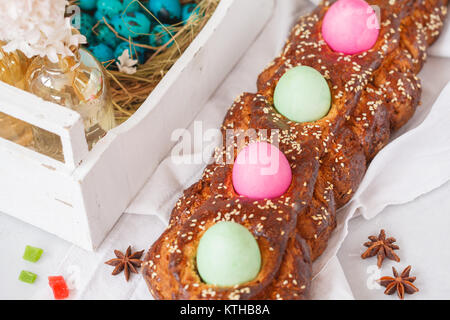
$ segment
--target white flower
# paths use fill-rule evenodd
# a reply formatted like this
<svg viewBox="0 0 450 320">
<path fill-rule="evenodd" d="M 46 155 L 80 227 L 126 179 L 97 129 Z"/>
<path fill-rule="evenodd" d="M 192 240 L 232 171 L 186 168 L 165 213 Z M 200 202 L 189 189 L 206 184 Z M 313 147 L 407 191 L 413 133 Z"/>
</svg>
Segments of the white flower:
<svg viewBox="0 0 450 320">
<path fill-rule="evenodd" d="M 116 62 L 116 63 L 118 67 L 119 71 L 128 74 L 132 74 L 136 73 L 137 69 L 136 64 L 137 66 L 138 61 L 131 58 L 130 58 L 128 49 L 125 49 L 121 56 L 117 59 L 120 61 Z"/>
<path fill-rule="evenodd" d="M 3 48 L 7 52 L 18 50 L 22 51 L 27 57 L 39 56 L 43 57 L 46 56 L 53 62 L 58 62 L 58 55 L 64 56 L 73 56 L 70 46 L 78 46 L 83 43 L 86 43 L 86 38 L 79 34 L 72 34 L 71 18 L 65 17 L 65 13 L 67 2 L 66 0 L 0 0 L 0 40 L 8 42 Z"/>
</svg>

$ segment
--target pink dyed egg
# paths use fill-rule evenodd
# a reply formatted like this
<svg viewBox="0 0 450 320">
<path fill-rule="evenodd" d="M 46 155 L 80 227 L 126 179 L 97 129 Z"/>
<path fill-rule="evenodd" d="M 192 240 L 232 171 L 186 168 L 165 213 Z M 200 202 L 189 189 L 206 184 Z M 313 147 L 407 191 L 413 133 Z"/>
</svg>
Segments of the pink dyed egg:
<svg viewBox="0 0 450 320">
<path fill-rule="evenodd" d="M 241 195 L 253 199 L 269 199 L 278 197 L 284 194 L 291 184 L 292 178 L 291 168 L 286 157 L 277 147 L 265 142 L 255 142 L 244 148 L 237 156 L 233 169 L 233 184 L 236 192 Z"/>
<path fill-rule="evenodd" d="M 339 0 L 330 7 L 324 18 L 322 26 L 322 36 L 327 43 L 334 51 L 346 54 L 354 54 L 363 52 L 372 48 L 376 42 L 379 35 L 380 24 L 373 8 L 365 0 Z"/>
</svg>

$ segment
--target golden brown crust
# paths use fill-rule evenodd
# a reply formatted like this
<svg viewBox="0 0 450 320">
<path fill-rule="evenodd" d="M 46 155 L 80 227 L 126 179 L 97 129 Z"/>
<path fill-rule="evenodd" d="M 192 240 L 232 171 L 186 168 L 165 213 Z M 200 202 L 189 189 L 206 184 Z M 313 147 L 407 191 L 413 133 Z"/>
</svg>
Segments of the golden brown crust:
<svg viewBox="0 0 450 320">
<path fill-rule="evenodd" d="M 367 2 L 380 8 L 382 25 L 379 39 L 373 49 L 359 55 L 347 56 L 331 51 L 321 37 L 320 29 L 323 16 L 334 1 L 326 1 L 308 16 L 302 17 L 294 28 L 282 53 L 259 77 L 257 94 L 246 93 L 237 99 L 228 112 L 222 127 L 225 147 L 227 130 L 243 131 L 250 129 L 268 130 L 267 136 L 254 137 L 272 142 L 279 137 L 279 147 L 289 160 L 293 173 L 293 181 L 287 192 L 278 199 L 259 201 L 251 201 L 235 194 L 231 180 L 232 164 L 226 164 L 225 159 L 233 159 L 249 139 L 235 139 L 234 143 L 216 152 L 216 160 L 221 160 L 207 167 L 201 180 L 186 191 L 173 210 L 169 227 L 148 252 L 143 267 L 143 275 L 152 294 L 159 299 L 307 299 L 311 278 L 311 263 L 325 250 L 329 238 L 336 225 L 336 210 L 349 201 L 356 190 L 371 159 L 387 144 L 392 132 L 406 123 L 412 116 L 420 100 L 420 83 L 416 76 L 426 59 L 426 49 L 438 37 L 447 8 L 447 0 L 377 0 Z M 195 264 L 196 248 L 199 240 L 206 229 L 220 220 L 235 221 L 247 227 L 257 240 L 262 253 L 262 269 L 255 281 L 231 288 L 218 288 L 203 283 L 197 273 Z M 274 90 L 280 77 L 289 69 L 300 64 L 313 67 L 324 75 L 330 86 L 333 99 L 331 111 L 326 117 L 313 123 L 293 123 L 276 112 L 272 104 Z"/>
</svg>

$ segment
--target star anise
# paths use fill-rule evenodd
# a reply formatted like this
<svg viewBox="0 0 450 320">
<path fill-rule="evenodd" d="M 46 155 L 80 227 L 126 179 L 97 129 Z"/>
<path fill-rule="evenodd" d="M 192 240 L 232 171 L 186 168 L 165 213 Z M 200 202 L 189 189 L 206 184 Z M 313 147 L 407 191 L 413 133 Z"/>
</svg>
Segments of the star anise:
<svg viewBox="0 0 450 320">
<path fill-rule="evenodd" d="M 400 299 L 404 299 L 405 292 L 408 294 L 414 294 L 420 290 L 412 284 L 416 279 L 416 277 L 410 277 L 411 266 L 408 266 L 399 277 L 397 270 L 392 266 L 394 277 L 385 276 L 379 279 L 378 283 L 383 286 L 386 287 L 385 294 L 390 295 L 396 291 Z"/>
<path fill-rule="evenodd" d="M 123 271 L 124 271 L 126 281 L 128 281 L 130 276 L 130 271 L 134 273 L 138 273 L 136 268 L 140 267 L 142 263 L 141 258 L 144 252 L 144 250 L 136 252 L 132 254 L 131 250 L 131 246 L 129 246 L 124 254 L 118 250 L 113 250 L 117 258 L 112 259 L 104 263 L 112 266 L 116 266 L 111 275 L 117 275 Z"/>
<path fill-rule="evenodd" d="M 395 245 L 396 239 L 392 237 L 386 238 L 385 230 L 382 229 L 378 237 L 374 236 L 370 236 L 367 238 L 371 241 L 365 243 L 363 245 L 369 248 L 360 256 L 364 259 L 377 255 L 377 262 L 378 268 L 381 268 L 384 258 L 386 257 L 397 262 L 400 262 L 400 258 L 395 254 L 394 250 L 398 250 L 399 246 Z"/>
</svg>

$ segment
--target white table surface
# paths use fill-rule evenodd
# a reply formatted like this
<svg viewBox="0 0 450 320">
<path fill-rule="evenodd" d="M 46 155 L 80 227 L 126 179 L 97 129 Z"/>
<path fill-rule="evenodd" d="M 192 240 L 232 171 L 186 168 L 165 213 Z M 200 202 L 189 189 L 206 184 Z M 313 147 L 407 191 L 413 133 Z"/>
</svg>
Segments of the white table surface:
<svg viewBox="0 0 450 320">
<path fill-rule="evenodd" d="M 341 288 L 329 296 L 323 296 L 324 288 L 313 288 L 313 298 L 395 299 L 395 297 L 383 295 L 382 289 L 374 288 L 372 280 L 381 275 L 390 275 L 393 264 L 400 269 L 409 265 L 413 266 L 412 275 L 417 276 L 416 284 L 421 291 L 407 299 L 450 299 L 450 251 L 446 246 L 449 241 L 450 221 L 450 182 L 441 187 L 407 204 L 388 207 L 374 219 L 367 221 L 360 217 L 352 219 L 349 224 L 349 233 L 335 260 L 327 266 L 329 274 L 339 274 L 340 283 L 336 284 Z M 149 216 L 124 214 L 97 252 L 89 253 L 67 242 L 4 214 L 0 213 L 0 250 L 1 254 L 0 273 L 0 299 L 51 299 L 52 295 L 47 283 L 47 275 L 63 274 L 72 286 L 71 298 L 96 299 L 152 299 L 140 275 L 132 275 L 130 282 L 124 285 L 123 275 L 115 277 L 109 276 L 113 268 L 103 263 L 113 257 L 113 249 L 125 250 L 130 243 L 137 249 L 147 249 L 164 229 L 164 224 L 155 216 Z M 363 260 L 359 257 L 364 249 L 362 245 L 368 235 L 377 234 L 381 228 L 385 228 L 388 234 L 397 238 L 400 249 L 398 253 L 401 259 L 399 264 L 386 260 L 381 271 L 377 271 L 375 258 Z M 424 86 L 424 104 L 431 105 L 450 78 L 450 59 L 436 58 L 432 57 L 421 74 L 422 79 L 430 79 Z M 26 245 L 33 245 L 44 249 L 44 254 L 38 263 L 30 263 L 21 259 Z M 32 285 L 20 282 L 18 277 L 21 270 L 27 270 L 38 274 L 38 280 Z M 250 81 L 255 77 L 249 74 Z M 421 122 L 421 118 L 413 121 Z M 316 295 L 320 291 L 322 296 Z"/>
<path fill-rule="evenodd" d="M 399 254 L 401 262 L 397 264 L 385 259 L 381 274 L 390 276 L 392 266 L 405 267 L 412 264 L 412 275 L 417 276 L 416 285 L 421 289 L 419 293 L 408 297 L 408 299 L 450 299 L 450 251 L 447 247 L 450 227 L 450 182 L 440 188 L 408 204 L 389 207 L 373 220 L 367 221 L 360 217 L 351 220 L 349 227 L 349 234 L 338 254 L 338 258 L 355 299 L 392 299 L 396 297 L 384 296 L 381 289 L 371 288 L 367 284 L 372 278 L 380 276 L 376 272 L 376 258 L 361 260 L 360 255 L 364 249 L 362 245 L 368 235 L 376 234 L 380 228 L 385 228 L 389 235 L 395 236 L 400 247 Z M 0 299 L 41 299 L 52 298 L 46 277 L 58 270 L 60 262 L 74 251 L 83 250 L 74 247 L 67 242 L 4 214 L 0 214 L 0 249 L 2 253 L 2 262 L 0 266 Z M 99 270 L 106 276 L 92 282 L 92 286 L 101 286 L 105 288 L 105 295 L 87 298 L 97 299 L 121 298 L 129 294 L 128 298 L 151 299 L 140 276 L 133 275 L 128 285 L 129 293 L 123 291 L 122 285 L 124 281 L 122 275 L 115 277 L 108 276 L 112 269 L 102 263 L 113 256 L 112 252 L 106 253 L 89 253 L 92 262 L 80 263 Z M 154 216 L 145 216 L 124 214 L 117 226 L 131 223 L 137 225 L 151 225 L 162 231 L 165 226 Z M 108 238 L 120 238 L 120 243 L 132 243 L 137 249 L 146 248 L 156 236 L 148 235 L 146 244 L 137 242 L 139 234 L 121 234 L 120 229 L 116 227 Z M 28 243 L 46 250 L 38 263 L 30 263 L 22 259 L 23 250 Z M 37 281 L 32 285 L 20 282 L 17 278 L 21 270 L 28 270 L 39 274 Z M 79 267 L 74 265 L 75 270 Z"/>
</svg>

